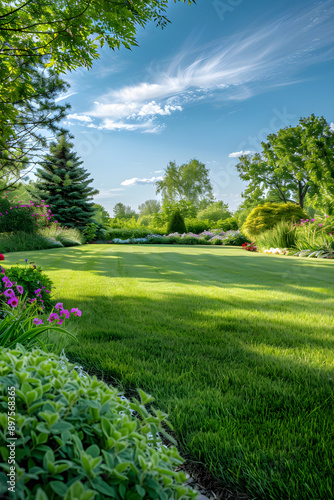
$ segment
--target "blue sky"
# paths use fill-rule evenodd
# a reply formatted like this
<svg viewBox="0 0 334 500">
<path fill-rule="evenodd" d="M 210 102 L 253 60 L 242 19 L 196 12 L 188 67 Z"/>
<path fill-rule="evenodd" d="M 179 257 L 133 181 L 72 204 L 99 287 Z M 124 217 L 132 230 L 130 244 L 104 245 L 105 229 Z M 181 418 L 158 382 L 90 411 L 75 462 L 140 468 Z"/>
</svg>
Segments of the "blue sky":
<svg viewBox="0 0 334 500">
<path fill-rule="evenodd" d="M 301 116 L 323 115 L 330 123 L 334 122 L 334 29 L 334 0 L 314 1 L 282 0 L 278 2 L 235 0 L 199 0 L 195 6 L 170 2 L 168 16 L 172 23 L 163 31 L 152 24 L 138 33 L 139 46 L 130 51 L 123 49 L 117 52 L 104 48 L 90 71 L 81 69 L 66 76 L 72 88 L 64 98 L 73 106 L 66 125 L 74 136 L 75 149 L 94 179 L 94 185 L 101 193 L 94 198 L 110 212 L 118 201 L 136 208 L 144 201 L 155 197 L 155 181 L 163 175 L 163 170 L 171 160 L 181 165 L 192 158 L 200 159 L 209 168 L 216 198 L 228 202 L 232 210 L 237 209 L 245 185 L 238 177 L 235 167 L 238 153 L 261 150 L 260 144 L 269 134 L 289 125 L 296 125 Z"/>
</svg>

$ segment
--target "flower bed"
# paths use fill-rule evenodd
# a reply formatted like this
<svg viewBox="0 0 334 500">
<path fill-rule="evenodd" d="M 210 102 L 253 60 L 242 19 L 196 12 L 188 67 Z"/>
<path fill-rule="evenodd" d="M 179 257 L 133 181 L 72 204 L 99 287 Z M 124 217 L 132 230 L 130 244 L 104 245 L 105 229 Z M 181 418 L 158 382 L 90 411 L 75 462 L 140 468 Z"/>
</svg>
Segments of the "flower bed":
<svg viewBox="0 0 334 500">
<path fill-rule="evenodd" d="M 232 230 L 225 232 L 217 230 L 219 231 L 203 231 L 202 233 L 196 234 L 191 232 L 182 234 L 176 233 L 171 233 L 167 235 L 152 234 L 139 238 L 128 238 L 124 239 L 120 238 L 115 238 L 107 241 L 103 240 L 98 240 L 91 243 L 122 244 L 169 244 L 192 245 L 228 245 L 241 246 L 247 239 L 241 234 L 239 230 Z"/>
</svg>

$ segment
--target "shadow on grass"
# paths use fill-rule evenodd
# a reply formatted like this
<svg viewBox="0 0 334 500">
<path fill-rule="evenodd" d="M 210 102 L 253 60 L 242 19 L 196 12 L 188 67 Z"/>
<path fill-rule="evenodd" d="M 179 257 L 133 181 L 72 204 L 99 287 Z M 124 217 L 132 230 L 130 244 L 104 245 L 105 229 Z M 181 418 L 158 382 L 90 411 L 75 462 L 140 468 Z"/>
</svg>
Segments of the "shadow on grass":
<svg viewBox="0 0 334 500">
<path fill-rule="evenodd" d="M 34 260 L 45 269 L 52 271 L 62 270 L 68 272 L 92 273 L 100 277 L 127 278 L 155 283 L 165 282 L 208 287 L 214 286 L 219 288 L 234 287 L 245 287 L 249 289 L 275 289 L 278 293 L 281 289 L 302 297 L 327 299 L 334 296 L 334 280 L 333 263 L 318 260 L 300 259 L 289 257 L 271 256 L 247 253 L 237 248 L 219 246 L 215 247 L 153 246 L 148 245 L 125 247 L 114 245 L 92 245 L 81 247 L 35 252 Z"/>
</svg>

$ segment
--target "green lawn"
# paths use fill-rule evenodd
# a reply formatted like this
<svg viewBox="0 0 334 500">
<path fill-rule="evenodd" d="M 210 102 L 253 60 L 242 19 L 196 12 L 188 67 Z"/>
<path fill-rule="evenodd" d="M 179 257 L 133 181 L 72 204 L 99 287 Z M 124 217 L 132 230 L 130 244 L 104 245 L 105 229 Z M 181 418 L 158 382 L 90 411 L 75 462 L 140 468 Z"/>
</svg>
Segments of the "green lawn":
<svg viewBox="0 0 334 500">
<path fill-rule="evenodd" d="M 250 494 L 250 498 L 284 500 L 333 500 L 334 426 L 333 410 L 334 360 L 333 307 L 334 287 L 334 263 L 329 261 L 253 254 L 236 248 L 218 247 L 130 246 L 88 245 L 77 248 L 6 255 L 6 265 L 27 257 L 43 267 L 56 284 L 55 297 L 67 307 L 79 307 L 83 312 L 82 318 L 76 321 L 79 343 L 66 346 L 66 354 L 72 358 L 80 359 L 88 366 L 119 382 L 126 391 L 139 386 L 156 397 L 156 406 L 168 412 L 182 450 L 193 460 L 203 462 L 223 484 Z"/>
</svg>

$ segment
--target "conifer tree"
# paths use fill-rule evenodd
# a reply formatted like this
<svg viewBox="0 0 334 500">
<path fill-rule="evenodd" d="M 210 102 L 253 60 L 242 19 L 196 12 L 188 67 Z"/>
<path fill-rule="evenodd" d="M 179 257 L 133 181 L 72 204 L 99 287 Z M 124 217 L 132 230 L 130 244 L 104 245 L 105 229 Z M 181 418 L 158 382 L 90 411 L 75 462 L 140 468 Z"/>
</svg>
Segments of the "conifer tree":
<svg viewBox="0 0 334 500">
<path fill-rule="evenodd" d="M 173 213 L 171 218 L 168 224 L 167 231 L 168 235 L 175 232 L 179 232 L 177 233 L 182 234 L 186 233 L 186 227 L 184 219 L 180 211 L 178 209 L 173 212 Z"/>
<path fill-rule="evenodd" d="M 92 202 L 92 197 L 99 192 L 90 186 L 94 179 L 89 179 L 89 173 L 81 166 L 83 162 L 78 157 L 72 150 L 73 144 L 68 141 L 65 135 L 60 135 L 55 142 L 50 145 L 50 151 L 45 157 L 44 161 L 40 163 L 40 168 L 37 169 L 36 175 L 37 179 L 34 190 L 31 194 L 36 201 L 44 200 L 48 206 L 49 205 L 56 220 L 62 225 L 82 229 L 94 220 L 94 202 Z"/>
</svg>

